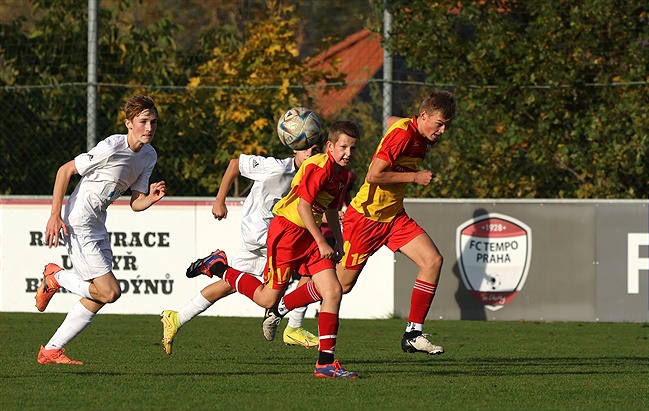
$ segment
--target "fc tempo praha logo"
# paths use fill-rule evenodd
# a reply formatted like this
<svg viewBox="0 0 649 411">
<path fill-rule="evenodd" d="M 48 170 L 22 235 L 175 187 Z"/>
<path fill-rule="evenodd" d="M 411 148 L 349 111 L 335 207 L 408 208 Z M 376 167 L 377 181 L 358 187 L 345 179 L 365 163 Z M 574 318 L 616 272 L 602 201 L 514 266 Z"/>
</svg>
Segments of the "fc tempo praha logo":
<svg viewBox="0 0 649 411">
<path fill-rule="evenodd" d="M 511 217 L 499 214 L 491 213 L 468 220 L 457 228 L 456 254 L 461 278 L 465 286 L 474 298 L 488 309 L 495 311 L 512 301 L 523 287 L 528 273 L 531 255 L 531 230 L 527 225 Z"/>
</svg>

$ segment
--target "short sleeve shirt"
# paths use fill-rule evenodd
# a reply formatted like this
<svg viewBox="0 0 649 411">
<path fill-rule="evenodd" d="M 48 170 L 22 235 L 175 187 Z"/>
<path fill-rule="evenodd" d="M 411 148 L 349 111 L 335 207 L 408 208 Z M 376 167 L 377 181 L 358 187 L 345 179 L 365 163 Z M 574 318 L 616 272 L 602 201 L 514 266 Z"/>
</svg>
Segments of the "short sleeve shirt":
<svg viewBox="0 0 649 411">
<path fill-rule="evenodd" d="M 266 247 L 267 232 L 271 220 L 274 216 L 272 210 L 275 204 L 289 191 L 292 180 L 296 173 L 294 158 L 278 159 L 271 157 L 241 154 L 239 158 L 239 169 L 241 176 L 254 181 L 253 185 L 243 204 L 243 217 L 241 225 L 243 246 L 249 250 L 256 250 Z"/>
<path fill-rule="evenodd" d="M 398 121 L 390 128 L 380 142 L 371 161 L 377 158 L 381 159 L 389 163 L 391 172 L 416 172 L 423 161 L 427 152 L 429 141 L 419 133 L 415 117 L 410 119 L 405 118 Z M 408 183 L 380 184 L 363 183 L 356 196 L 352 201 L 351 206 L 366 217 L 372 220 L 382 222 L 390 222 L 404 208 L 403 203 Z"/>
<path fill-rule="evenodd" d="M 323 213 L 329 208 L 335 208 L 341 194 L 342 189 L 348 179 L 348 170 L 343 167 L 336 172 L 334 158 L 328 152 L 312 156 L 303 163 L 293 179 L 289 193 L 277 203 L 273 210 L 274 214 L 282 216 L 300 227 L 306 228 L 297 210 L 297 205 L 300 198 L 312 204 L 312 211 L 317 225 L 321 226 Z"/>
<path fill-rule="evenodd" d="M 65 218 L 76 233 L 83 232 L 88 235 L 100 237 L 106 232 L 105 223 L 107 207 L 120 197 L 128 189 L 147 193 L 149 189 L 149 179 L 157 160 L 157 154 L 154 148 L 148 144 L 144 145 L 140 151 L 134 152 L 128 146 L 127 135 L 117 134 L 100 141 L 97 145 L 87 152 L 79 155 L 74 159 L 76 169 L 82 177 L 66 204 Z"/>
</svg>

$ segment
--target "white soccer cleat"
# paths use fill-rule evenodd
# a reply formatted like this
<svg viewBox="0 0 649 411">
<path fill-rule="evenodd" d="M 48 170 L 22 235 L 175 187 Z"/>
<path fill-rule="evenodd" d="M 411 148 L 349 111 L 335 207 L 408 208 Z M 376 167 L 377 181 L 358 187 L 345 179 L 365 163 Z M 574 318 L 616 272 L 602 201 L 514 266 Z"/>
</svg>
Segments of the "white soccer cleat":
<svg viewBox="0 0 649 411">
<path fill-rule="evenodd" d="M 276 335 L 277 329 L 282 319 L 282 316 L 278 315 L 274 309 L 267 309 L 265 313 L 264 319 L 262 323 L 262 328 L 263 334 L 266 340 L 270 341 L 274 340 Z"/>
<path fill-rule="evenodd" d="M 408 338 L 404 336 L 401 343 L 402 348 L 404 352 L 411 353 L 422 352 L 431 355 L 442 354 L 444 351 L 443 347 L 433 344 L 426 338 L 430 335 L 426 334 L 422 334 L 412 338 Z"/>
</svg>

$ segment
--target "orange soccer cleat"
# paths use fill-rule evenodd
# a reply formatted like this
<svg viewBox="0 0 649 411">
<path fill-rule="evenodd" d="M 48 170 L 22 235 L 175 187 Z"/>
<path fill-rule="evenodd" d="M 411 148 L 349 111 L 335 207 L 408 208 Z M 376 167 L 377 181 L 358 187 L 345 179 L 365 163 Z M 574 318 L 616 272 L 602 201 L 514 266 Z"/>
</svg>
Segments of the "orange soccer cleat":
<svg viewBox="0 0 649 411">
<path fill-rule="evenodd" d="M 54 276 L 57 272 L 62 271 L 61 267 L 53 263 L 48 263 L 45 267 L 43 274 L 43 280 L 37 290 L 35 298 L 37 311 L 43 312 L 46 308 L 53 296 L 61 287 Z"/>
<path fill-rule="evenodd" d="M 61 348 L 62 349 L 45 350 L 42 345 L 38 354 L 37 361 L 42 364 L 48 364 L 52 363 L 61 364 L 71 364 L 80 365 L 84 363 L 82 362 L 73 360 L 67 357 L 64 353 L 65 349 Z"/>
</svg>

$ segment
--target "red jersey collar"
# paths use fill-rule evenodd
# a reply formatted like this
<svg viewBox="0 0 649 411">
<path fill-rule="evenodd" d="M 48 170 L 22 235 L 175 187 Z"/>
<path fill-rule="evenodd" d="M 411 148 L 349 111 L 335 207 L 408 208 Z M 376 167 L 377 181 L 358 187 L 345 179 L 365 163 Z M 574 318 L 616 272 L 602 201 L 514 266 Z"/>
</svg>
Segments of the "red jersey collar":
<svg viewBox="0 0 649 411">
<path fill-rule="evenodd" d="M 415 137 L 420 140 L 424 143 L 429 146 L 431 146 L 435 144 L 422 135 L 419 130 L 417 121 L 418 119 L 418 115 L 417 117 L 416 115 L 412 117 L 412 123 L 417 133 L 416 133 Z"/>
</svg>

